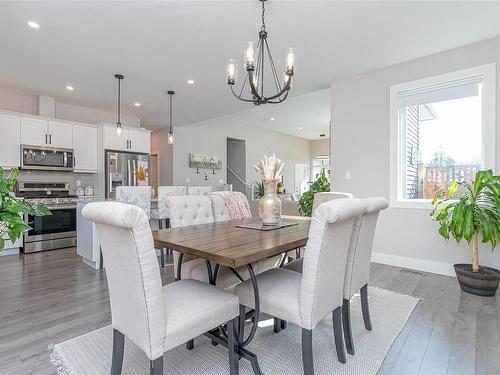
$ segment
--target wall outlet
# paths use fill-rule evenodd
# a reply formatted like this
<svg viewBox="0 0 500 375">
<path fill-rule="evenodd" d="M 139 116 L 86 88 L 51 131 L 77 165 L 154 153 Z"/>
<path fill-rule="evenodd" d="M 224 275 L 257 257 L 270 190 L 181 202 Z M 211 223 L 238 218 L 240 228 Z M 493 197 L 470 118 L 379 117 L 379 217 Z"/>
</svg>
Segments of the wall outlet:
<svg viewBox="0 0 500 375">
<path fill-rule="evenodd" d="M 351 178 L 351 171 L 345 171 L 345 178 L 346 180 L 350 180 Z"/>
<path fill-rule="evenodd" d="M 223 179 L 219 179 L 219 184 L 224 184 L 224 180 Z"/>
<path fill-rule="evenodd" d="M 186 183 L 190 183 L 190 178 L 185 178 L 184 181 Z"/>
</svg>

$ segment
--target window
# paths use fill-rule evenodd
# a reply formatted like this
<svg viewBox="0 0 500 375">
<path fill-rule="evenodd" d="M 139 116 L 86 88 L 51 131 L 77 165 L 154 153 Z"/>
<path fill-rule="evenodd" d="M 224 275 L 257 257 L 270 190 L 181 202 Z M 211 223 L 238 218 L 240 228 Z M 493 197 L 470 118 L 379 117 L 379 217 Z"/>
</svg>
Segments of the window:
<svg viewBox="0 0 500 375">
<path fill-rule="evenodd" d="M 391 206 L 429 208 L 431 199 L 440 191 L 446 190 L 453 181 L 464 181 L 473 179 L 477 170 L 494 167 L 495 132 L 495 64 L 483 66 L 403 84 L 391 87 Z"/>
<path fill-rule="evenodd" d="M 325 172 L 325 175 L 329 180 L 330 176 L 330 160 L 328 159 L 313 159 L 312 162 L 312 180 L 315 181 L 320 177 L 321 173 Z"/>
</svg>

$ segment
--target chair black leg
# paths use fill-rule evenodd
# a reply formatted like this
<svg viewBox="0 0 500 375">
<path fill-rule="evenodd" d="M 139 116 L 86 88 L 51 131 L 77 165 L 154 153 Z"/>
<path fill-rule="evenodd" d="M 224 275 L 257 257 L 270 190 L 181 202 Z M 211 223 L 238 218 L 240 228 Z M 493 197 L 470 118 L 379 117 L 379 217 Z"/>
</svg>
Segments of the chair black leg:
<svg viewBox="0 0 500 375">
<path fill-rule="evenodd" d="M 287 321 L 285 320 L 280 320 L 281 322 L 281 329 L 286 329 L 287 327 Z"/>
<path fill-rule="evenodd" d="M 274 322 L 273 323 L 273 331 L 276 333 L 280 332 L 281 328 L 281 321 L 280 319 L 275 317 L 274 319 L 273 317 Z"/>
<path fill-rule="evenodd" d="M 368 286 L 366 283 L 360 290 L 361 301 L 362 313 L 365 326 L 366 329 L 371 331 L 372 330 L 372 326 L 370 317 L 368 299 L 368 292 L 367 288 Z"/>
<path fill-rule="evenodd" d="M 342 321 L 344 337 L 345 342 L 347 351 L 349 354 L 353 355 L 355 354 L 352 335 L 351 319 L 350 312 L 350 300 L 346 299 L 343 299 L 342 312 Z"/>
<path fill-rule="evenodd" d="M 163 356 L 160 357 L 152 361 L 150 361 L 150 375 L 163 375 Z"/>
<path fill-rule="evenodd" d="M 165 267 L 166 251 L 165 247 L 164 249 L 163 247 L 160 252 L 161 267 Z"/>
<path fill-rule="evenodd" d="M 313 359 L 312 344 L 312 330 L 309 330 L 302 328 L 302 353 L 303 363 L 304 375 L 313 375 L 314 373 Z"/>
<path fill-rule="evenodd" d="M 194 340 L 192 339 L 187 342 L 186 343 L 186 349 L 191 350 L 195 349 L 194 348 Z"/>
<path fill-rule="evenodd" d="M 113 345 L 112 358 L 111 375 L 120 375 L 122 370 L 123 359 L 124 351 L 125 337 L 122 333 L 115 329 L 113 329 Z"/>
<path fill-rule="evenodd" d="M 342 318 L 341 307 L 337 307 L 333 312 L 333 321 L 334 337 L 337 355 L 338 361 L 342 363 L 346 363 L 346 357 L 344 349 L 344 341 L 342 335 Z"/>
<path fill-rule="evenodd" d="M 239 317 L 227 322 L 228 347 L 229 357 L 230 375 L 239 375 L 239 353 L 238 355 L 239 347 L 238 337 L 239 333 Z"/>
</svg>

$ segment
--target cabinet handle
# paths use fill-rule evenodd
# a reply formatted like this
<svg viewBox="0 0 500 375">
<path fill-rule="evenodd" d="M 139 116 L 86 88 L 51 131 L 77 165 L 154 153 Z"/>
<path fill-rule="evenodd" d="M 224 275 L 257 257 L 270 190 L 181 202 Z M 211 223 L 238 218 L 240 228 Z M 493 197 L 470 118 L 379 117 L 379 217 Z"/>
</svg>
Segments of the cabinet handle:
<svg viewBox="0 0 500 375">
<path fill-rule="evenodd" d="M 48 144 L 48 136 L 46 133 L 45 138 L 45 143 Z"/>
<path fill-rule="evenodd" d="M 73 157 L 73 167 L 77 166 L 76 165 L 76 157 Z"/>
<path fill-rule="evenodd" d="M 49 135 L 49 144 L 52 144 L 51 140 L 52 138 L 51 139 L 52 135 L 50 133 Z"/>
<path fill-rule="evenodd" d="M 132 147 L 132 142 L 133 141 L 129 140 L 130 144 L 130 150 Z"/>
</svg>

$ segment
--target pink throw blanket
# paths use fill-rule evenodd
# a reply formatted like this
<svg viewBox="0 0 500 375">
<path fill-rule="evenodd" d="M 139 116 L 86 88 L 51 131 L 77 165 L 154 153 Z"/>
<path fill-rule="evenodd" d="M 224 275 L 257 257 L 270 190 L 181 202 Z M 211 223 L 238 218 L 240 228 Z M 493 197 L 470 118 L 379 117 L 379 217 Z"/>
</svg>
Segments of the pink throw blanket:
<svg viewBox="0 0 500 375">
<path fill-rule="evenodd" d="M 221 191 L 210 193 L 219 196 L 222 198 L 232 220 L 244 219 L 252 217 L 248 201 L 246 197 L 243 193 L 239 192 L 227 191 Z"/>
</svg>

